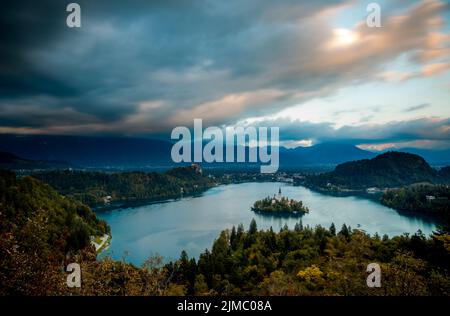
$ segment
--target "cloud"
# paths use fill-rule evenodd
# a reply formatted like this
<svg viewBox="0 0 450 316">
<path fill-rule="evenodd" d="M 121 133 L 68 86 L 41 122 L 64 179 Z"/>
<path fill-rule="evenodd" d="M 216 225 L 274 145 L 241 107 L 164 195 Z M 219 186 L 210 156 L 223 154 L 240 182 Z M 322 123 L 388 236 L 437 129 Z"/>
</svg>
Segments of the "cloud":
<svg viewBox="0 0 450 316">
<path fill-rule="evenodd" d="M 286 95 L 283 91 L 272 89 L 267 90 L 253 91 L 227 95 L 217 100 L 206 102 L 189 109 L 183 109 L 175 112 L 173 116 L 171 116 L 170 121 L 173 125 L 183 124 L 184 125 L 192 123 L 192 118 L 200 118 L 210 125 L 223 122 L 224 117 L 226 117 L 237 120 L 244 112 L 250 108 L 253 113 L 258 113 L 256 109 L 263 107 L 268 104 L 273 104 L 278 99 L 280 99 Z"/>
<path fill-rule="evenodd" d="M 412 106 L 410 107 L 405 110 L 407 112 L 412 112 L 427 108 L 431 106 L 431 104 L 427 103 L 421 103 L 423 104 L 419 104 L 415 106 Z"/>
<path fill-rule="evenodd" d="M 442 73 L 443 72 L 449 69 L 450 69 L 450 63 L 436 63 L 432 64 L 429 64 L 424 66 L 422 70 L 423 75 L 426 76 L 431 76 Z"/>
<path fill-rule="evenodd" d="M 404 54 L 412 54 L 411 62 L 422 70 L 420 76 L 434 76 L 448 69 L 446 60 L 449 36 L 441 32 L 443 24 L 442 16 L 448 9 L 448 4 L 435 0 L 420 1 L 392 12 L 384 11 L 383 28 L 369 28 L 362 22 L 350 28 L 342 28 L 331 24 L 336 15 L 354 5 L 354 1 L 320 0 L 316 1 L 266 0 L 213 1 L 209 0 L 182 1 L 178 0 L 124 2 L 119 0 L 77 1 L 82 7 L 82 28 L 70 29 L 65 26 L 65 3 L 47 0 L 38 2 L 27 0 L 2 4 L 0 28 L 0 126 L 9 131 L 37 131 L 45 133 L 113 133 L 130 134 L 163 133 L 171 130 L 175 125 L 186 124 L 199 116 L 212 124 L 231 124 L 248 117 L 273 113 L 289 106 L 332 94 L 342 87 L 380 79 L 379 74 L 385 72 L 384 79 L 407 80 L 408 74 L 386 73 L 386 65 Z M 306 125 L 307 136 L 298 139 L 347 137 L 355 129 L 336 131 L 326 122 L 321 125 L 314 124 Z M 367 114 L 360 122 L 369 121 Z"/>
<path fill-rule="evenodd" d="M 431 149 L 446 149 L 450 148 L 450 140 L 446 141 L 428 140 L 415 140 L 417 141 L 399 142 L 382 143 L 372 144 L 360 144 L 356 147 L 367 150 L 376 151 L 382 151 L 390 149 L 412 148 Z"/>
<path fill-rule="evenodd" d="M 251 122 L 251 125 L 268 127 L 275 126 L 280 127 L 280 140 L 284 142 L 293 143 L 299 141 L 310 140 L 314 143 L 329 142 L 345 142 L 353 144 L 370 144 L 404 142 L 429 141 L 442 142 L 450 142 L 450 119 L 423 118 L 407 121 L 393 121 L 386 124 L 362 124 L 355 126 L 350 126 L 346 125 L 339 128 L 334 128 L 334 123 L 331 122 L 315 123 L 305 121 L 291 120 L 288 118 L 280 118 L 272 120 L 263 120 L 256 122 Z"/>
<path fill-rule="evenodd" d="M 384 71 L 377 74 L 376 77 L 384 81 L 393 82 L 403 82 L 411 79 L 423 77 L 430 77 L 441 74 L 450 69 L 450 63 L 444 62 L 440 63 L 435 63 L 423 65 L 421 70 L 416 72 L 389 71 Z"/>
<path fill-rule="evenodd" d="M 416 58 L 420 59 L 423 63 L 428 62 L 438 59 L 448 57 L 450 54 L 450 47 L 447 46 L 450 42 L 450 35 L 444 33 L 436 32 L 431 32 L 426 36 L 425 48 L 420 52 L 416 54 Z"/>
<path fill-rule="evenodd" d="M 393 82 L 401 82 L 406 81 L 410 79 L 415 78 L 419 76 L 419 73 L 404 72 L 398 71 L 384 71 L 377 74 L 378 75 L 375 76 L 384 81 Z"/>
<path fill-rule="evenodd" d="M 40 97 L 38 98 L 26 99 L 19 102 L 10 102 L 7 100 L 0 102 L 0 126 L 13 128 L 19 126 L 33 128 L 45 128 L 56 123 L 61 126 L 70 125 L 82 121 L 86 123 L 98 122 L 99 121 L 95 116 L 80 112 L 69 106 L 59 104 L 58 100 L 50 97 Z"/>
</svg>

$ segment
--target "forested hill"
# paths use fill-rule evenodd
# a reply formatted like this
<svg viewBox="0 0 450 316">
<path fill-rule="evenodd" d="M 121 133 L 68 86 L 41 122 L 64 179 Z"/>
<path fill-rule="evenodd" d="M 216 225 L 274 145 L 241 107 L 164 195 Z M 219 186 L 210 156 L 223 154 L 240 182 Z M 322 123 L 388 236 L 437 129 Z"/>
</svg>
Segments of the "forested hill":
<svg viewBox="0 0 450 316">
<path fill-rule="evenodd" d="M 401 188 L 387 190 L 381 197 L 381 203 L 387 206 L 401 211 L 422 213 L 438 217 L 442 220 L 444 224 L 450 226 L 450 187 L 447 185 L 418 185 Z"/>
<path fill-rule="evenodd" d="M 352 189 L 362 189 L 370 187 L 388 188 L 389 187 L 398 187 L 422 182 L 431 183 L 447 183 L 450 179 L 447 168 L 445 168 L 440 171 L 433 169 L 423 158 L 418 155 L 400 152 L 388 152 L 371 159 L 367 159 L 343 163 L 337 166 L 334 171 L 309 178 L 307 182 L 311 185 L 319 187 L 338 187 Z"/>
<path fill-rule="evenodd" d="M 213 186 L 216 183 L 208 177 L 202 175 L 200 168 L 195 166 L 175 168 L 163 173 L 126 172 L 120 173 L 109 173 L 95 172 L 73 171 L 68 170 L 62 171 L 41 172 L 33 174 L 34 177 L 50 185 L 63 195 L 66 195 L 91 206 L 99 206 L 115 202 L 131 202 L 155 200 L 159 200 L 181 196 L 183 194 L 193 194 L 204 190 Z"/>
<path fill-rule="evenodd" d="M 449 269 L 450 241 L 447 229 L 427 238 L 420 233 L 393 237 L 368 236 L 363 231 L 351 229 L 344 224 L 339 232 L 333 224 L 328 230 L 320 226 L 313 228 L 305 227 L 299 222 L 292 231 L 285 227 L 278 233 L 272 230 L 258 231 L 255 220 L 246 231 L 241 225 L 221 233 L 210 250 L 206 250 L 197 260 L 182 252 L 179 260 L 163 265 L 160 257 L 150 257 L 140 269 L 123 261 L 114 261 L 109 258 L 96 260 L 94 248 L 87 247 L 90 235 L 102 234 L 108 231 L 106 224 L 98 220 L 89 208 L 60 195 L 48 186 L 30 177 L 17 179 L 14 173 L 0 170 L 0 295 L 137 295 L 141 296 L 158 295 L 383 295 L 446 295 L 450 294 Z M 382 288 L 370 288 L 366 286 L 367 266 L 371 262 L 379 263 L 383 272 Z M 65 283 L 68 275 L 66 271 L 67 263 L 80 263 L 82 274 L 82 287 L 70 289 Z M 186 171 L 176 169 L 175 173 Z"/>
<path fill-rule="evenodd" d="M 106 223 L 97 219 L 95 214 L 86 206 L 61 195 L 45 184 L 31 177 L 17 178 L 13 172 L 0 170 L 0 296 L 11 295 L 45 296 L 64 295 L 136 295 L 144 296 L 167 294 L 178 294 L 179 292 L 171 293 L 170 279 L 164 269 L 155 268 L 149 264 L 146 268 L 140 269 L 121 261 L 113 261 L 108 258 L 96 261 L 96 251 L 90 244 L 89 236 L 110 233 Z M 68 288 L 66 282 L 68 276 L 67 267 L 71 263 L 80 263 L 82 274 L 81 287 Z"/>
<path fill-rule="evenodd" d="M 95 214 L 86 206 L 60 195 L 47 185 L 31 177 L 17 178 L 13 172 L 0 170 L 0 267 L 0 294 L 28 294 L 45 293 L 48 287 L 52 288 L 56 286 L 55 282 L 61 281 L 54 272 L 61 269 L 61 264 L 66 259 L 68 254 L 73 254 L 84 249 L 89 249 L 90 236 L 102 235 L 109 232 L 109 228 L 105 222 L 97 219 Z"/>
</svg>

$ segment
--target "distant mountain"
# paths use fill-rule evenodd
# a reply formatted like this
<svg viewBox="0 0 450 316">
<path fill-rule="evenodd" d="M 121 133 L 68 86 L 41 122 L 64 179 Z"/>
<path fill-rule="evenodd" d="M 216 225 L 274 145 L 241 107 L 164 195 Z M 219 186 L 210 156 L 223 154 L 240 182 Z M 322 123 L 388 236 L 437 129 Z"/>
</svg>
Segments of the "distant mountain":
<svg viewBox="0 0 450 316">
<path fill-rule="evenodd" d="M 4 152 L 0 152 L 0 164 L 9 164 L 14 163 L 21 160 L 25 160 L 23 159 L 22 159 L 16 155 L 10 153 Z"/>
<path fill-rule="evenodd" d="M 373 158 L 376 154 L 359 148 L 351 144 L 335 143 L 324 143 L 309 147 L 299 147 L 292 149 L 280 148 L 280 162 L 281 166 L 316 165 L 323 165 L 328 164 L 334 165 L 348 161 Z"/>
<path fill-rule="evenodd" d="M 323 143 L 308 147 L 299 147 L 291 149 L 283 147 L 279 147 L 279 159 L 280 169 L 284 169 L 301 168 L 319 170 L 329 170 L 336 165 L 340 163 L 353 160 L 366 159 L 377 156 L 374 153 L 360 149 L 354 145 L 339 143 Z M 202 165 L 206 167 L 227 168 L 253 168 L 258 167 L 261 163 L 248 163 L 213 163 L 207 164 L 203 163 Z M 249 149 L 245 148 L 246 152 L 245 156 L 247 162 Z M 235 148 L 235 153 L 238 148 L 242 149 L 242 145 Z"/>
<path fill-rule="evenodd" d="M 440 178 L 443 179 L 444 182 L 450 182 L 450 166 L 446 166 L 446 167 L 441 168 L 438 172 Z"/>
<path fill-rule="evenodd" d="M 56 161 L 32 160 L 22 158 L 16 155 L 6 152 L 0 151 L 0 168 L 4 169 L 17 170 L 24 170 L 47 169 L 64 169 L 69 168 L 72 166 L 66 162 Z"/>
<path fill-rule="evenodd" d="M 104 168 L 108 167 L 119 168 L 129 168 L 159 166 L 173 167 L 175 164 L 170 157 L 172 142 L 152 139 L 124 137 L 97 137 L 63 136 L 34 136 L 0 135 L 0 150 L 12 153 L 27 159 L 42 160 L 65 161 L 81 167 L 93 167 Z M 295 167 L 321 165 L 335 165 L 346 161 L 370 158 L 376 156 L 372 152 L 366 151 L 349 144 L 331 143 L 324 143 L 309 147 L 300 147 L 293 149 L 280 148 L 280 167 Z M 240 166 L 245 168 L 255 164 L 222 163 L 218 164 L 212 163 L 207 166 L 225 168 Z"/>
<path fill-rule="evenodd" d="M 73 164 L 83 167 L 139 167 L 148 165 L 169 164 L 173 164 L 170 157 L 172 143 L 163 141 L 139 138 L 117 137 L 91 137 L 69 136 L 29 136 L 7 135 L 0 135 L 0 150 L 6 151 L 18 155 L 27 159 L 40 160 L 48 160 L 67 161 Z"/>
<path fill-rule="evenodd" d="M 331 188 L 335 187 L 351 189 L 359 189 L 371 187 L 387 188 L 388 187 L 398 187 L 422 182 L 433 183 L 443 182 L 438 171 L 432 168 L 422 157 L 412 154 L 400 152 L 388 152 L 371 159 L 367 159 L 343 163 L 339 165 L 331 172 L 312 177 L 308 180 L 311 185 L 324 188 Z"/>
<path fill-rule="evenodd" d="M 122 137 L 95 137 L 73 136 L 48 136 L 36 135 L 32 136 L 12 135 L 0 135 L 0 151 L 12 153 L 24 159 L 46 161 L 64 161 L 80 167 L 103 168 L 122 168 L 126 169 L 163 167 L 170 168 L 177 165 L 172 161 L 170 153 L 173 143 L 169 141 L 142 138 Z M 343 162 L 374 158 L 376 153 L 364 150 L 350 144 L 340 143 L 323 143 L 308 147 L 298 147 L 291 150 L 280 146 L 280 168 L 290 168 L 320 166 L 331 168 Z M 404 151 L 424 153 L 423 157 L 430 163 L 440 166 L 450 164 L 450 151 L 437 151 L 413 149 L 405 149 Z M 222 168 L 233 168 L 240 167 L 241 169 L 258 167 L 259 163 L 214 163 L 208 164 L 204 163 L 205 167 Z"/>
</svg>

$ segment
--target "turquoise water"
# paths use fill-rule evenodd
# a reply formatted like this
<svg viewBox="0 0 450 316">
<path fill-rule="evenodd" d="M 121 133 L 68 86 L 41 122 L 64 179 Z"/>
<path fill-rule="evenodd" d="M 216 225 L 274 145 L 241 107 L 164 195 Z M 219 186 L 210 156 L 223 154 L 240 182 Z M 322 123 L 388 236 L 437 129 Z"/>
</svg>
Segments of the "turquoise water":
<svg viewBox="0 0 450 316">
<path fill-rule="evenodd" d="M 334 197 L 312 191 L 307 188 L 280 183 L 246 183 L 219 186 L 211 189 L 200 196 L 137 207 L 98 212 L 99 217 L 107 221 L 111 228 L 113 237 L 109 249 L 105 254 L 119 260 L 124 259 L 140 266 L 146 258 L 157 253 L 164 256 L 166 260 L 177 259 L 184 248 L 190 257 L 196 257 L 207 248 L 211 248 L 213 242 L 222 230 L 243 223 L 247 229 L 252 218 L 255 218 L 259 228 L 268 229 L 271 225 L 276 232 L 286 224 L 291 228 L 298 222 L 299 218 L 284 218 L 255 214 L 249 210 L 254 201 L 277 193 L 280 186 L 285 197 L 302 200 L 311 212 L 301 218 L 304 225 L 328 227 L 334 222 L 338 231 L 344 222 L 354 228 L 362 229 L 371 234 L 377 233 L 392 236 L 407 233 L 414 233 L 419 229 L 428 236 L 437 226 L 428 220 L 399 214 L 394 210 L 373 201 L 358 197 Z"/>
</svg>

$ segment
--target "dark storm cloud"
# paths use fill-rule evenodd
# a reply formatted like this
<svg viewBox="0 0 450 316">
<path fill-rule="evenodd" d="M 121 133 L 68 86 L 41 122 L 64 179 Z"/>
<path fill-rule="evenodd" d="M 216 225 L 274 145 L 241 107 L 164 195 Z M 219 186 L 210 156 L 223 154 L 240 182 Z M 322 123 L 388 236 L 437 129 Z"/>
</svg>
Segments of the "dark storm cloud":
<svg viewBox="0 0 450 316">
<path fill-rule="evenodd" d="M 64 31 L 65 15 L 64 10 L 55 10 L 55 1 L 31 1 L 8 1 L 2 2 L 0 17 L 0 97 L 18 97 L 22 95 L 49 94 L 60 96 L 77 94 L 76 88 L 70 86 L 68 82 L 61 81 L 45 73 L 37 70 L 34 63 L 26 55 L 35 49 L 44 47 L 57 38 Z"/>
<path fill-rule="evenodd" d="M 268 114 L 311 98 L 329 94 L 346 84 L 368 80 L 373 76 L 381 65 L 406 52 L 433 49 L 424 45 L 432 21 L 439 15 L 443 8 L 437 1 L 429 1 L 415 7 L 401 24 L 386 18 L 386 27 L 376 32 L 360 26 L 354 28 L 361 35 L 361 43 L 354 48 L 335 51 L 327 46 L 333 35 L 329 13 L 353 1 L 241 0 L 232 1 L 200 0 L 191 1 L 179 0 L 146 1 L 142 0 L 79 0 L 82 12 L 82 28 L 70 30 L 65 24 L 67 13 L 65 7 L 69 1 L 16 1 L 3 1 L 0 13 L 0 127 L 35 129 L 42 132 L 88 133 L 92 132 L 141 133 L 164 132 L 179 124 L 186 124 L 199 115 L 214 124 L 227 124 L 246 117 Z M 324 122 L 323 128 L 332 138 L 336 132 Z"/>
<path fill-rule="evenodd" d="M 13 97 L 23 104 L 22 98 L 45 95 L 58 98 L 62 107 L 71 106 L 75 111 L 97 116 L 99 122 L 119 120 L 138 111 L 140 101 L 165 100 L 165 107 L 168 115 L 175 110 L 192 107 L 228 94 L 263 89 L 271 85 L 285 85 L 291 81 L 288 76 L 277 81 L 266 75 L 275 57 L 274 48 L 288 46 L 289 42 L 302 40 L 291 29 L 290 23 L 298 19 L 313 15 L 328 6 L 339 2 L 330 0 L 304 3 L 288 0 L 279 2 L 246 0 L 240 1 L 126 1 L 99 0 L 95 1 L 78 1 L 82 10 L 82 28 L 70 29 L 64 25 L 67 15 L 64 1 L 8 1 L 2 4 L 1 17 L 1 35 L 0 98 L 11 104 Z M 52 108 L 41 103 L 44 113 Z M 5 102 L 0 102 L 0 108 L 5 107 Z M 60 124 L 59 119 L 55 116 L 55 123 Z"/>
</svg>

